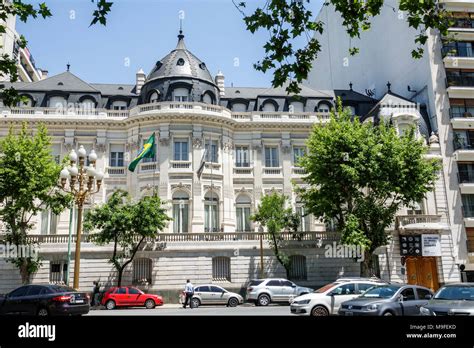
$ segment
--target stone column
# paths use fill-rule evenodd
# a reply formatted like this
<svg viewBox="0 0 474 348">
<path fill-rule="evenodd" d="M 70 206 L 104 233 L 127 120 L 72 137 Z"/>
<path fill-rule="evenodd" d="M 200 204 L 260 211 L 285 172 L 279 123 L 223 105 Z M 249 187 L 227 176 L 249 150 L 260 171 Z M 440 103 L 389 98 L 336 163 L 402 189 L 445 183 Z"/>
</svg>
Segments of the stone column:
<svg viewBox="0 0 474 348">
<path fill-rule="evenodd" d="M 222 169 L 223 179 L 222 183 L 223 189 L 222 188 L 223 213 L 223 217 L 222 221 L 224 232 L 235 232 L 236 225 L 235 218 L 235 214 L 233 176 L 233 165 L 234 161 L 233 156 L 233 150 L 234 148 L 232 136 L 229 131 L 225 130 L 223 135 L 222 142 Z"/>
<path fill-rule="evenodd" d="M 170 142 L 169 124 L 161 124 L 159 130 L 159 138 L 157 144 L 157 149 L 158 157 L 157 159 L 160 173 L 159 178 L 159 186 L 158 190 L 159 196 L 163 203 L 165 204 L 171 199 L 169 187 L 169 161 L 171 158 L 172 154 Z M 168 228 L 165 232 L 172 233 L 172 222 L 168 223 Z M 167 212 L 168 216 L 172 216 L 172 209 L 167 209 L 169 210 Z M 165 206 L 169 207 L 169 204 Z"/>
<path fill-rule="evenodd" d="M 204 206 L 203 201 L 202 178 L 197 178 L 197 171 L 199 168 L 203 154 L 204 142 L 202 131 L 202 124 L 193 124 L 192 145 L 192 162 L 193 174 L 192 197 L 192 201 L 190 206 L 191 216 L 190 215 L 191 223 L 191 228 L 190 232 L 204 232 Z"/>
</svg>

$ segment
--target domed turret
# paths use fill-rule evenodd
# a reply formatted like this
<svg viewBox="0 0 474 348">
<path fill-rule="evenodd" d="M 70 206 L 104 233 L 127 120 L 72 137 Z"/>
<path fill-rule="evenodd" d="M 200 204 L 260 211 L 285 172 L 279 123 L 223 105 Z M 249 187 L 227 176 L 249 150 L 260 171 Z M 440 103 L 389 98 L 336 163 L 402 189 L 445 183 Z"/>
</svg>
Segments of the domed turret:
<svg viewBox="0 0 474 348">
<path fill-rule="evenodd" d="M 182 31 L 180 30 L 178 37 L 178 42 L 176 48 L 163 58 L 158 61 L 148 76 L 141 90 L 141 103 L 164 101 L 201 102 L 217 104 L 219 96 L 219 89 L 204 62 L 199 59 L 186 48 Z"/>
</svg>

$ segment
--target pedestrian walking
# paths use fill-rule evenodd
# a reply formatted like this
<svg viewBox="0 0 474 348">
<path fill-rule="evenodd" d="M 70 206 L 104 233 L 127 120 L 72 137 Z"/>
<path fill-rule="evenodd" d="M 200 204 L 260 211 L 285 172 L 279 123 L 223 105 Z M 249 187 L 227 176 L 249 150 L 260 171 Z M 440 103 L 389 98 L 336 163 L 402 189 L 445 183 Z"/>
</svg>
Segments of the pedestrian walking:
<svg viewBox="0 0 474 348">
<path fill-rule="evenodd" d="M 185 294 L 185 299 L 184 303 L 183 308 L 187 308 L 186 307 L 189 299 L 189 305 L 191 309 L 193 308 L 193 304 L 192 300 L 194 293 L 194 288 L 192 284 L 189 279 L 186 281 L 185 290 L 184 288 Z"/>
<path fill-rule="evenodd" d="M 99 300 L 98 302 L 100 291 L 100 285 L 98 281 L 94 281 L 93 284 L 94 285 L 92 295 L 91 307 L 93 307 L 99 305 Z"/>
</svg>

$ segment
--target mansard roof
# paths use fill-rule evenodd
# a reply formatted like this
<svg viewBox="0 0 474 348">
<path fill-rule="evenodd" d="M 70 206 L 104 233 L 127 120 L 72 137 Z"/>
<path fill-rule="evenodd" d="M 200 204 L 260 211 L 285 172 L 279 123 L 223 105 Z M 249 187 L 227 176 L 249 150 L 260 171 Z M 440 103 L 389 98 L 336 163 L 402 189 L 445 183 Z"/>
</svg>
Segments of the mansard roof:
<svg viewBox="0 0 474 348">
<path fill-rule="evenodd" d="M 67 70 L 66 72 L 46 78 L 46 79 L 35 82 L 26 84 L 19 88 L 17 90 L 34 91 L 48 91 L 57 90 L 61 91 L 70 92 L 78 92 L 99 93 L 100 91 Z"/>
</svg>

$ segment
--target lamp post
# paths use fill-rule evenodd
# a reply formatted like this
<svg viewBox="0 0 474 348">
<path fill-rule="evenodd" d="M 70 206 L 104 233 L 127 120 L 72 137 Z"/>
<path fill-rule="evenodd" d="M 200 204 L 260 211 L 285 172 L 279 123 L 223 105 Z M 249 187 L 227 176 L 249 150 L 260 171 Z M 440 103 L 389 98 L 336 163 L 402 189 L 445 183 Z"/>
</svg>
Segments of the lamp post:
<svg viewBox="0 0 474 348">
<path fill-rule="evenodd" d="M 75 254 L 74 275 L 73 288 L 78 289 L 79 285 L 80 257 L 82 222 L 83 206 L 86 199 L 100 190 L 101 185 L 104 174 L 95 168 L 96 165 L 97 155 L 92 149 L 88 157 L 90 164 L 88 167 L 86 163 L 87 152 L 81 144 L 77 154 L 73 148 L 69 155 L 70 165 L 62 170 L 60 174 L 61 184 L 61 188 L 66 192 L 71 193 L 74 197 L 75 204 L 77 205 L 77 219 L 76 242 Z M 69 188 L 65 187 L 69 179 Z"/>
<path fill-rule="evenodd" d="M 263 251 L 263 236 L 264 230 L 262 225 L 260 225 L 258 229 L 259 233 L 260 241 L 260 278 L 263 279 L 264 277 L 264 270 Z"/>
</svg>

